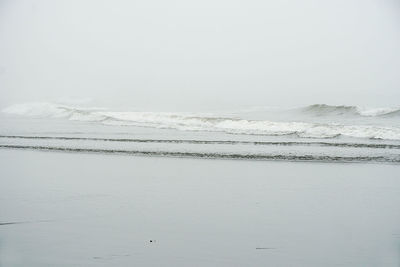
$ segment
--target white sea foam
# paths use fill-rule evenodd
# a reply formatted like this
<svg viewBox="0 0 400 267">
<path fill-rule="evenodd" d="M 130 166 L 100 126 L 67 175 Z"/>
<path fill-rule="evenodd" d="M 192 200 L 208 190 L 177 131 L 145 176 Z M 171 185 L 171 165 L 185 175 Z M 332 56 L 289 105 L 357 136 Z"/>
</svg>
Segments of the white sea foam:
<svg viewBox="0 0 400 267">
<path fill-rule="evenodd" d="M 88 116 L 95 111 L 105 110 L 104 108 L 100 108 L 92 107 L 88 108 L 80 107 L 74 107 L 66 105 L 58 104 L 43 102 L 36 103 L 32 103 L 20 104 L 13 105 L 2 110 L 5 113 L 23 116 L 34 117 L 47 118 L 59 118 L 77 116 L 80 114 Z"/>
<path fill-rule="evenodd" d="M 361 125 L 348 125 L 335 123 L 291 122 L 284 121 L 254 120 L 201 114 L 185 113 L 151 112 L 122 112 L 102 109 L 100 108 L 80 108 L 49 103 L 34 103 L 32 104 L 22 104 L 16 105 L 6 108 L 3 112 L 11 114 L 36 117 L 65 118 L 74 121 L 96 122 L 109 125 L 149 127 L 168 129 L 173 129 L 185 131 L 200 131 L 223 132 L 233 134 L 262 135 L 296 135 L 300 137 L 311 138 L 332 138 L 338 136 L 343 136 L 361 138 L 371 138 L 393 140 L 400 140 L 400 128 L 391 126 Z M 306 107 L 304 111 L 318 113 L 341 114 L 344 112 L 355 114 L 359 111 L 353 107 L 318 105 Z M 396 112 L 396 110 L 391 111 L 379 109 L 374 111 L 365 111 L 365 114 L 375 114 L 374 116 Z"/>
<path fill-rule="evenodd" d="M 19 115 L 34 117 L 63 117 L 68 115 L 67 110 L 62 107 L 64 106 L 59 106 L 54 104 L 48 103 L 30 103 L 28 104 L 18 104 L 8 107 L 3 110 L 4 113 Z"/>
<path fill-rule="evenodd" d="M 400 107 L 394 108 L 371 108 L 373 109 L 363 107 L 353 106 L 343 106 L 345 105 L 338 106 L 323 104 L 315 104 L 302 108 L 301 107 L 301 111 L 308 114 L 319 116 L 359 116 L 370 117 L 389 116 L 393 116 L 400 115 Z"/>
</svg>

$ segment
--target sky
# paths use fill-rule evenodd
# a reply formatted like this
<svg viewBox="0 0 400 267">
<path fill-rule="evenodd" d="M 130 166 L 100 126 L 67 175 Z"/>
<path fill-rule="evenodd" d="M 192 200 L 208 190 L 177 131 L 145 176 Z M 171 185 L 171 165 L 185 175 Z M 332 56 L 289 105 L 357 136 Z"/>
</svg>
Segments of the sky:
<svg viewBox="0 0 400 267">
<path fill-rule="evenodd" d="M 337 105 L 357 105 L 373 107 L 400 106 L 400 3 L 395 0 L 339 0 L 335 1 L 303 0 L 268 1 L 264 0 L 206 0 L 198 1 L 178 0 L 114 1 L 84 0 L 0 0 L 0 108 L 14 103 L 63 101 L 77 104 L 86 103 L 99 106 L 129 107 L 144 110 L 197 110 L 238 108 L 256 106 L 294 106 L 322 103 Z"/>
</svg>

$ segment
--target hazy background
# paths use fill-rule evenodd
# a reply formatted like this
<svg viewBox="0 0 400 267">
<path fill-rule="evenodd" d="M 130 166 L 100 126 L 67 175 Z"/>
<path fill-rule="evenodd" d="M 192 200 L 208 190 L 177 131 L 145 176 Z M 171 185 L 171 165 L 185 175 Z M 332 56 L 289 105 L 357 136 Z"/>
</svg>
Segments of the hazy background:
<svg viewBox="0 0 400 267">
<path fill-rule="evenodd" d="M 354 104 L 370 106 L 400 106 L 400 3 L 393 0 L 345 0 L 331 1 L 309 0 L 301 1 L 207 0 L 197 1 L 177 0 L 115 1 L 79 0 L 74 1 L 34 0 L 28 1 L 0 0 L 0 108 L 13 103 L 39 101 L 56 101 L 62 99 L 92 99 L 96 105 L 133 107 L 145 110 L 177 110 L 212 109 L 267 105 L 281 105 L 286 106 L 318 103 L 341 104 Z"/>
</svg>

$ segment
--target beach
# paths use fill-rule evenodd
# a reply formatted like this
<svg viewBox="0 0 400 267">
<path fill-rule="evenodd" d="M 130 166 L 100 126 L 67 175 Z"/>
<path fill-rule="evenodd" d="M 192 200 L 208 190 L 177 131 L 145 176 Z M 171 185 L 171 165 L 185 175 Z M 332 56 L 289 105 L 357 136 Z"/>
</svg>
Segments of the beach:
<svg viewBox="0 0 400 267">
<path fill-rule="evenodd" d="M 177 158 L 54 152 L 2 149 L 0 153 L 1 170 L 0 189 L 1 222 L 0 227 L 0 266 L 298 266 L 398 266 L 400 247 L 400 182 L 398 165 L 374 163 L 321 163 Z"/>
<path fill-rule="evenodd" d="M 292 1 L 109 1 L 0 0 L 0 267 L 170 267 L 400 267 L 400 60 L 399 1 Z"/>
</svg>

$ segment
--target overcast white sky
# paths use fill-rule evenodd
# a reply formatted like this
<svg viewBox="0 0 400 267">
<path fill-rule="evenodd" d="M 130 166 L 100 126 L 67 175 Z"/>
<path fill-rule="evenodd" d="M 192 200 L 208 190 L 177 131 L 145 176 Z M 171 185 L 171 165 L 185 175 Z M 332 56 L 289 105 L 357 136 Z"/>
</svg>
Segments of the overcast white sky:
<svg viewBox="0 0 400 267">
<path fill-rule="evenodd" d="M 204 0 L 200 1 L 180 0 L 107 1 L 89 0 L 34 0 L 28 1 L 0 0 L 0 107 L 19 102 L 48 101 L 69 98 L 91 98 L 96 105 L 135 107 L 143 110 L 212 109 L 270 105 L 288 106 L 320 103 L 377 106 L 400 106 L 400 3 L 395 0 L 297 0 L 277 1 L 255 0 Z"/>
</svg>

